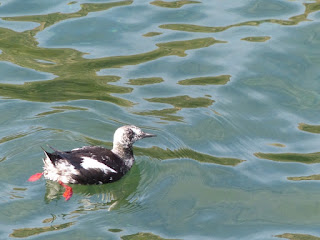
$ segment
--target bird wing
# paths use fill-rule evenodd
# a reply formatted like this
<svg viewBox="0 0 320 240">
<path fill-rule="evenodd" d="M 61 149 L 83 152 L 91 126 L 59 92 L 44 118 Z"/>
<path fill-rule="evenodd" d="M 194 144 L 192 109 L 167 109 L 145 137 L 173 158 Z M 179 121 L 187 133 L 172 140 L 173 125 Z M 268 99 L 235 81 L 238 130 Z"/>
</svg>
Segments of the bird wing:
<svg viewBox="0 0 320 240">
<path fill-rule="evenodd" d="M 90 184 L 105 183 L 114 181 L 120 179 L 123 175 L 122 168 L 123 170 L 123 161 L 116 156 L 111 150 L 102 147 L 94 146 L 85 147 L 71 150 L 70 153 L 77 159 L 81 158 L 79 170 L 79 174 L 73 177 L 78 183 L 83 184 Z"/>
<path fill-rule="evenodd" d="M 108 172 L 114 172 L 114 173 L 118 172 L 123 165 L 123 162 L 110 150 L 102 147 L 94 146 L 87 146 L 80 148 L 74 149 L 70 151 L 61 151 L 54 148 L 48 145 L 54 152 L 50 153 L 44 150 L 45 153 L 50 160 L 55 165 L 60 161 L 67 161 L 77 169 L 83 168 L 88 170 L 91 169 L 98 169 L 102 170 L 107 173 Z"/>
</svg>

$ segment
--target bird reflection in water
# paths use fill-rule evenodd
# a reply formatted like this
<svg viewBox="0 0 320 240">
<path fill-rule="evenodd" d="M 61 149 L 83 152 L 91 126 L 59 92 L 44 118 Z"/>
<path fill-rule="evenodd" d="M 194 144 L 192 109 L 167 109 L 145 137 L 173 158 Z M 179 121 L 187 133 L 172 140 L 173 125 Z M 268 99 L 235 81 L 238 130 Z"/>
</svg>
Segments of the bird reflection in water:
<svg viewBox="0 0 320 240">
<path fill-rule="evenodd" d="M 83 203 L 83 206 L 80 206 L 77 212 L 86 211 L 92 211 L 102 209 L 113 210 L 118 209 L 121 207 L 130 205 L 134 201 L 141 178 L 139 167 L 136 165 L 134 165 L 128 174 L 120 180 L 113 183 L 106 184 L 100 185 L 78 185 L 76 184 L 72 185 L 73 191 L 80 197 L 79 203 Z M 46 183 L 46 187 L 45 200 L 47 204 L 54 200 L 58 200 L 62 197 L 61 193 L 65 190 L 58 182 L 47 180 Z"/>
</svg>

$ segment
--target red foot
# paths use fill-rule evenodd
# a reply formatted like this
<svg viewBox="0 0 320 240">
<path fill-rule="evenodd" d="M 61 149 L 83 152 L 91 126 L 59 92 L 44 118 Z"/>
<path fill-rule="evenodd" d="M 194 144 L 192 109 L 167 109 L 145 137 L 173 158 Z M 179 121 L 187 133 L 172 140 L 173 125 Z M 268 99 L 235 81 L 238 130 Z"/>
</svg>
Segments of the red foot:
<svg viewBox="0 0 320 240">
<path fill-rule="evenodd" d="M 59 184 L 65 188 L 65 193 L 64 191 L 63 196 L 67 202 L 72 196 L 73 194 L 73 191 L 71 187 L 67 185 L 60 181 L 59 180 Z"/>
<path fill-rule="evenodd" d="M 37 173 L 33 175 L 28 179 L 28 181 L 33 182 L 38 180 L 42 177 L 43 173 Z"/>
</svg>

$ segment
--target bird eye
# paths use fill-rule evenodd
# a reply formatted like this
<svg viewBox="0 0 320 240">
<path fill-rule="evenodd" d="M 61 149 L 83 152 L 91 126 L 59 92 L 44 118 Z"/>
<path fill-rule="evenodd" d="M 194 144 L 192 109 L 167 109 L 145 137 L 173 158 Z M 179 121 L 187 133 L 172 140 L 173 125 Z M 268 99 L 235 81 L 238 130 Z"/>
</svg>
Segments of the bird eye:
<svg viewBox="0 0 320 240">
<path fill-rule="evenodd" d="M 129 129 L 128 130 L 128 137 L 130 141 L 134 138 L 134 134 L 133 130 Z"/>
</svg>

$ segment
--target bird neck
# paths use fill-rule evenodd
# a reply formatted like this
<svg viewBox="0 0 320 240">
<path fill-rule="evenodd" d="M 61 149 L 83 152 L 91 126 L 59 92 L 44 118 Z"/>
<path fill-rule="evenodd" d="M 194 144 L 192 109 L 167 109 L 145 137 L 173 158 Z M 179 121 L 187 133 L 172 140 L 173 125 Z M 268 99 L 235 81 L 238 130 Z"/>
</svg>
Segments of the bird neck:
<svg viewBox="0 0 320 240">
<path fill-rule="evenodd" d="M 121 145 L 123 144 L 118 144 L 116 143 L 113 145 L 112 152 L 115 154 L 121 159 L 122 159 L 127 167 L 131 168 L 134 162 L 134 158 L 133 154 L 132 145 L 126 146 Z"/>
</svg>

